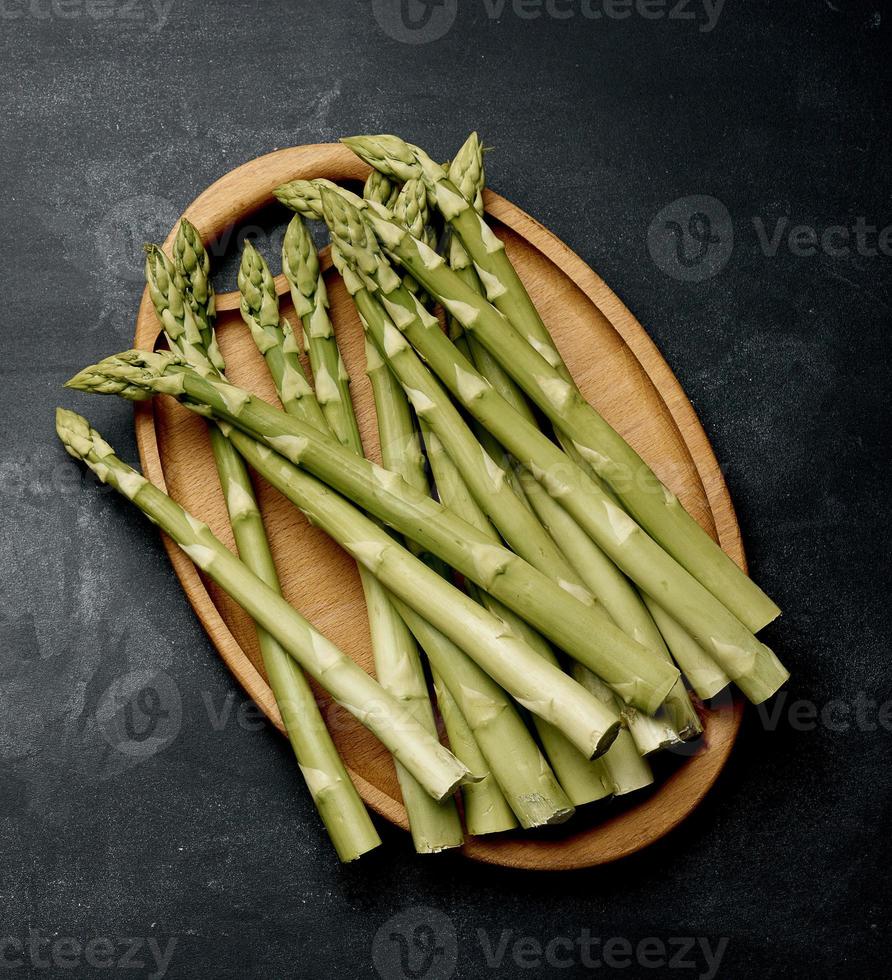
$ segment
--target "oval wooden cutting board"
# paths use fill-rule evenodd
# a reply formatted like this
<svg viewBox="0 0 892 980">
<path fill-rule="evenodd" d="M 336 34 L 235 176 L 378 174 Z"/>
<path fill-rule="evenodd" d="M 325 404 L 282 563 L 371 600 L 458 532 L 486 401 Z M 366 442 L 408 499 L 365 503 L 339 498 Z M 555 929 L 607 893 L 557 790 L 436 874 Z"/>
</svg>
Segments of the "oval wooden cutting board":
<svg viewBox="0 0 892 980">
<path fill-rule="evenodd" d="M 557 238 L 510 202 L 490 191 L 486 195 L 486 209 L 583 393 L 634 446 L 700 522 L 743 568 L 745 561 L 734 511 L 715 456 L 685 394 L 642 327 L 598 276 Z M 740 725 L 741 700 L 729 697 L 704 712 L 705 733 L 693 755 L 660 761 L 661 777 L 652 790 L 580 809 L 568 824 L 538 834 L 531 832 L 470 839 L 463 849 L 469 857 L 505 866 L 550 870 L 579 868 L 608 862 L 637 851 L 673 829 L 701 801 L 726 761 Z M 272 489 L 257 480 L 260 500 L 286 598 L 369 672 L 372 664 L 365 609 L 355 567 L 347 556 Z M 137 440 L 145 474 L 208 524 L 232 548 L 233 543 L 203 421 L 167 397 L 136 407 Z M 324 177 L 340 182 L 363 181 L 369 169 L 339 143 L 283 149 L 249 162 L 222 177 L 190 205 L 185 213 L 209 243 L 273 199 L 272 188 L 290 179 Z M 176 545 L 164 540 L 184 591 L 219 652 L 240 683 L 277 727 L 283 727 L 264 673 L 251 623 L 239 607 L 203 578 Z M 317 690 L 325 717 L 361 795 L 376 812 L 405 829 L 407 825 L 392 762 L 377 740 Z M 362 330 L 347 294 L 323 252 L 334 324 L 348 370 L 364 445 L 370 457 L 379 461 L 373 402 L 364 367 Z M 237 293 L 218 295 L 218 332 L 230 379 L 275 403 L 275 394 L 263 362 L 239 316 Z M 135 346 L 152 350 L 160 333 L 148 294 L 144 293 L 138 313 Z M 283 313 L 295 321 L 284 277 L 277 278 Z M 281 268 L 279 255 L 265 255 L 273 271 Z"/>
</svg>

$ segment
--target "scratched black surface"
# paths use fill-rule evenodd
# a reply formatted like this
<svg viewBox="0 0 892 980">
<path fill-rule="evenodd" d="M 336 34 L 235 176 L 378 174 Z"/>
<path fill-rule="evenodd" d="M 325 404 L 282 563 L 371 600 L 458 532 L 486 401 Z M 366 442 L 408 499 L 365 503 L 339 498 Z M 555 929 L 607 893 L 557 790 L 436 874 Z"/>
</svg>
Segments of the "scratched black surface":
<svg viewBox="0 0 892 980">
<path fill-rule="evenodd" d="M 463 3 L 451 31 L 427 44 L 391 39 L 367 3 L 48 3 L 6 0 L 0 13 L 2 240 L 2 598 L 0 604 L 0 951 L 11 976 L 371 977 L 380 966 L 386 976 L 708 975 L 703 949 L 660 966 L 660 942 L 691 936 L 723 950 L 719 976 L 801 977 L 885 974 L 889 929 L 890 719 L 875 706 L 889 699 L 888 440 L 890 259 L 857 225 L 890 225 L 887 11 L 878 3 L 815 2 L 727 4 L 711 29 L 702 3 L 688 5 L 696 20 L 642 17 L 586 19 L 578 2 L 549 5 L 575 17 L 524 19 L 509 4 L 492 20 L 482 0 Z M 162 235 L 188 200 L 227 169 L 274 148 L 362 131 L 396 131 L 447 157 L 473 127 L 486 137 L 491 184 L 549 226 L 603 275 L 650 331 L 689 393 L 728 475 L 755 575 L 787 612 L 767 634 L 795 675 L 775 732 L 750 709 L 741 741 L 716 788 L 684 827 L 640 856 L 605 869 L 559 876 L 516 873 L 446 858 L 416 858 L 405 836 L 382 826 L 385 848 L 355 866 L 337 867 L 283 742 L 255 721 L 192 615 L 152 531 L 67 461 L 53 438 L 51 409 L 59 402 L 85 411 L 127 458 L 135 458 L 130 410 L 122 403 L 61 392 L 60 383 L 89 360 L 129 345 L 140 287 L 139 242 Z M 109 710 L 114 692 L 139 690 L 149 677 L 160 699 L 159 743 L 117 734 Z M 692 195 L 707 196 L 691 226 L 675 204 L 686 266 L 666 244 L 664 220 L 649 251 L 647 230 L 662 208 Z M 772 240 L 780 228 L 845 226 L 849 249 L 837 231 L 811 256 Z M 438 942 L 401 972 L 396 932 L 423 943 L 418 922 L 433 924 Z M 704 214 L 711 223 L 711 263 L 735 239 L 723 268 L 695 282 Z M 828 711 L 825 724 L 791 723 L 789 708 L 800 698 Z M 615 942 L 599 967 L 586 966 L 585 935 Z"/>
</svg>

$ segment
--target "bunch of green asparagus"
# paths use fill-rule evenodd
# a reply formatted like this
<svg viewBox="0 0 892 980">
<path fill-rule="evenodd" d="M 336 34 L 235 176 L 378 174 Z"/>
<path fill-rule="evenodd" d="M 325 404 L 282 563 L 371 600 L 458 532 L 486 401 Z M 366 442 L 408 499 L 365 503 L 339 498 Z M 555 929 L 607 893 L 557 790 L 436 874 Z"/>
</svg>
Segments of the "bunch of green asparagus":
<svg viewBox="0 0 892 980">
<path fill-rule="evenodd" d="M 137 400 L 169 395 L 205 418 L 238 554 L 230 552 L 205 525 L 122 461 L 85 419 L 59 408 L 56 428 L 66 450 L 129 499 L 252 617 L 264 666 L 304 779 L 341 861 L 353 860 L 381 843 L 318 710 L 308 676 L 380 739 L 392 755 L 416 851 L 429 854 L 462 845 L 465 834 L 481 835 L 562 822 L 584 804 L 641 790 L 654 780 L 647 756 L 702 734 L 698 704 L 734 684 L 756 704 L 773 695 L 789 676 L 774 654 L 753 635 L 779 614 L 778 608 L 715 544 L 641 458 L 582 397 L 502 244 L 485 219 L 483 148 L 473 133 L 446 166 L 393 135 L 344 140 L 372 169 L 361 195 L 320 178 L 276 187 L 275 196 L 296 213 L 285 233 L 281 261 L 294 314 L 285 316 L 267 261 L 247 242 L 238 277 L 242 316 L 279 392 L 279 408 L 228 381 L 216 334 L 210 261 L 199 231 L 183 218 L 170 253 L 148 245 L 145 280 L 169 349 L 125 352 L 82 370 L 67 386 Z M 376 681 L 284 601 L 250 471 L 274 486 L 356 560 L 367 607 Z M 365 458 L 309 221 L 325 222 L 332 256 L 363 325 L 383 466 Z M 438 715 L 447 733 L 449 749 L 438 740 Z"/>
</svg>

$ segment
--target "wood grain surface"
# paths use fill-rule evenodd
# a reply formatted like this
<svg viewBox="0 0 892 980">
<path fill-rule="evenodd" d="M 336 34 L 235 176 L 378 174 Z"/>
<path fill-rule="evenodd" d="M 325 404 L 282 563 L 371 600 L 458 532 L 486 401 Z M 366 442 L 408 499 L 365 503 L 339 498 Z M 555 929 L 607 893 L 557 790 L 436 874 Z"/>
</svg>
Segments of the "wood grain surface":
<svg viewBox="0 0 892 980">
<path fill-rule="evenodd" d="M 715 456 L 684 392 L 643 328 L 594 271 L 543 226 L 491 190 L 486 195 L 486 209 L 583 393 L 641 454 L 734 560 L 746 567 L 736 516 Z M 559 829 L 469 839 L 463 852 L 474 859 L 517 868 L 555 870 L 588 867 L 621 858 L 660 838 L 681 822 L 711 788 L 731 750 L 740 725 L 742 702 L 729 696 L 703 710 L 705 733 L 692 754 L 659 759 L 660 780 L 651 791 L 585 807 Z M 317 627 L 369 671 L 373 670 L 365 609 L 354 562 L 275 491 L 257 479 L 257 488 L 285 596 Z M 136 405 L 137 440 L 145 475 L 205 521 L 232 548 L 233 543 L 203 421 L 167 397 Z M 202 193 L 184 212 L 209 243 L 271 201 L 273 187 L 289 179 L 323 177 L 342 182 L 362 180 L 369 169 L 340 144 L 321 144 L 278 150 L 231 171 Z M 241 609 L 201 576 L 183 552 L 165 538 L 167 550 L 183 588 L 218 651 L 238 681 L 277 727 L 283 727 L 263 670 L 252 626 Z M 377 813 L 403 828 L 407 825 L 392 762 L 377 740 L 317 689 L 320 705 L 360 794 Z M 370 457 L 379 460 L 373 401 L 364 369 L 362 331 L 348 295 L 322 253 L 336 333 L 349 372 L 363 442 Z M 239 316 L 237 294 L 218 295 L 218 332 L 230 379 L 272 402 L 276 396 L 263 362 Z M 160 330 L 148 295 L 144 292 L 137 317 L 135 347 L 153 349 Z M 284 314 L 295 321 L 284 278 L 277 279 Z M 274 271 L 280 267 L 279 255 L 265 255 Z"/>
</svg>

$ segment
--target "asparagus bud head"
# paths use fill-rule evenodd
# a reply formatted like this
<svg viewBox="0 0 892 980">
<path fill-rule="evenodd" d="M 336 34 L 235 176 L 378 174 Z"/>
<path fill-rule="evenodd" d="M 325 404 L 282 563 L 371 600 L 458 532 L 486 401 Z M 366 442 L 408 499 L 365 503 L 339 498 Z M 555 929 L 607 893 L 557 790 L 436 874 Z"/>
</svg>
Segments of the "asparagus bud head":
<svg viewBox="0 0 892 980">
<path fill-rule="evenodd" d="M 447 177 L 480 214 L 483 210 L 482 192 L 485 181 L 483 158 L 483 147 L 476 132 L 472 132 L 458 152 L 449 167 Z"/>
<path fill-rule="evenodd" d="M 247 323 L 253 322 L 260 327 L 277 327 L 280 319 L 275 282 L 266 262 L 250 241 L 245 241 L 238 277 L 241 312 Z"/>
<path fill-rule="evenodd" d="M 176 374 L 167 373 L 173 367 L 186 365 L 185 359 L 175 353 L 166 351 L 149 352 L 134 349 L 111 356 L 83 369 L 66 383 L 65 387 L 92 393 L 118 395 L 132 401 L 148 400 L 156 393 L 176 394 L 182 391 L 182 379 Z"/>
<path fill-rule="evenodd" d="M 305 299 L 313 296 L 317 288 L 319 273 L 319 264 L 316 249 L 311 236 L 301 216 L 297 214 L 289 224 L 284 237 L 282 250 L 283 272 L 291 283 Z"/>
</svg>

